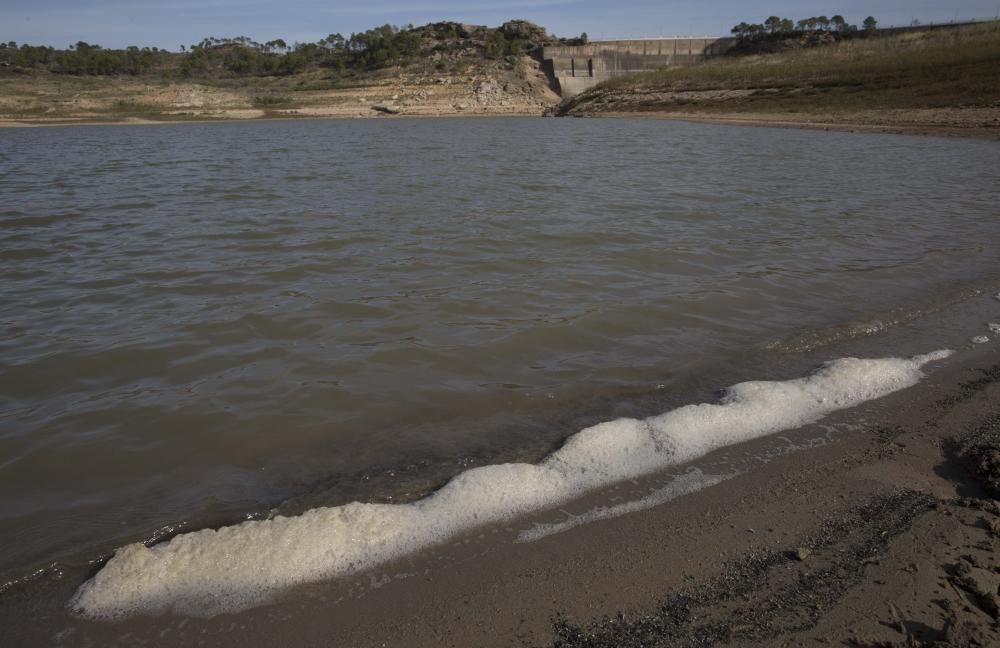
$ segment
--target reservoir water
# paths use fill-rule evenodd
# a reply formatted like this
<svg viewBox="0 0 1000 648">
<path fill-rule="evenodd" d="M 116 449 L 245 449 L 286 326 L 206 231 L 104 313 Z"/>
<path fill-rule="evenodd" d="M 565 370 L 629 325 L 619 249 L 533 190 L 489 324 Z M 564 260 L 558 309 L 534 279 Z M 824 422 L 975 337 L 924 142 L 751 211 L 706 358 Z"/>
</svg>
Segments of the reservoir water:
<svg viewBox="0 0 1000 648">
<path fill-rule="evenodd" d="M 84 564 L 126 542 L 263 515 L 274 507 L 293 513 L 321 503 L 413 500 L 470 466 L 540 458 L 584 426 L 623 415 L 645 415 L 696 400 L 740 379 L 784 377 L 796 354 L 842 337 L 869 335 L 995 282 L 1000 275 L 1000 173 L 995 142 L 727 127 L 643 120 L 444 119 L 429 120 L 302 121 L 2 130 L 0 141 L 0 582 L 54 563 Z"/>
</svg>

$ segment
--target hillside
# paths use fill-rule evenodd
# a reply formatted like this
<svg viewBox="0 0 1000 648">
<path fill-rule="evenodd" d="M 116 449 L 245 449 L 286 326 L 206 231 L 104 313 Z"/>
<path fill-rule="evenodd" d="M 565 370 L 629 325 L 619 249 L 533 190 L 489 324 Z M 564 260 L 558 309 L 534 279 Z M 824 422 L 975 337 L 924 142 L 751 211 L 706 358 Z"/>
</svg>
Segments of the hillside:
<svg viewBox="0 0 1000 648">
<path fill-rule="evenodd" d="M 483 114 L 540 114 L 559 100 L 534 53 L 539 46 L 553 39 L 543 28 L 524 21 L 511 21 L 498 28 L 445 23 L 399 29 L 385 26 L 346 38 L 334 34 L 318 43 L 287 45 L 281 39 L 261 44 L 245 38 L 204 40 L 181 54 L 149 49 L 106 50 L 82 42 L 66 52 L 28 46 L 0 47 L 0 123 L 19 124 L 220 119 L 274 117 Z"/>
<path fill-rule="evenodd" d="M 636 115 L 713 121 L 815 127 L 1000 136 L 1000 22 L 949 27 L 859 31 L 853 26 L 823 29 L 741 24 L 747 35 L 725 56 L 691 67 L 671 67 L 610 81 L 560 103 L 556 81 L 545 72 L 540 53 L 545 44 L 579 44 L 579 39 L 556 39 L 543 28 L 519 19 L 494 28 L 446 22 L 399 28 L 386 25 L 346 37 L 334 33 L 315 43 L 256 42 L 246 37 L 206 38 L 177 52 L 135 47 L 114 51 L 81 42 L 66 50 L 0 42 L 0 125 L 8 125 L 272 118 L 479 115 L 542 115 L 581 116 Z"/>
<path fill-rule="evenodd" d="M 1000 22 L 944 28 L 838 41 L 816 47 L 788 48 L 775 53 L 728 56 L 696 66 L 665 68 L 659 71 L 614 79 L 560 104 L 555 113 L 566 116 L 590 116 L 616 114 L 650 115 L 707 120 L 937 132 L 973 130 L 1000 135 Z"/>
</svg>

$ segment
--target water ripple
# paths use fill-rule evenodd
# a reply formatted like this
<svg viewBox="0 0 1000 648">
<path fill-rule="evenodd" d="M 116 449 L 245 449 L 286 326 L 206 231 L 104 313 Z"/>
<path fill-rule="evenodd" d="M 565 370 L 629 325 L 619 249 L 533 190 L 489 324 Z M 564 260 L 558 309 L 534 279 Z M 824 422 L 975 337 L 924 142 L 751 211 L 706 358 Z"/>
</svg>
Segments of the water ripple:
<svg viewBox="0 0 1000 648">
<path fill-rule="evenodd" d="M 695 358 L 733 355 L 735 364 L 754 343 L 800 327 L 860 319 L 900 301 L 988 273 L 1000 260 L 1000 179 L 993 144 L 985 142 L 806 133 L 627 120 L 477 120 L 406 122 L 310 121 L 86 129 L 23 129 L 5 133 L 2 159 L 18 160 L 17 170 L 0 176 L 0 264 L 4 303 L 0 345 L 0 570 L 47 561 L 78 544 L 135 536 L 217 509 L 273 500 L 289 486 L 428 455 L 450 456 L 517 443 L 552 444 L 562 432 L 537 423 L 541 411 L 570 411 L 589 394 L 645 389 L 651 375 L 662 383 Z"/>
</svg>

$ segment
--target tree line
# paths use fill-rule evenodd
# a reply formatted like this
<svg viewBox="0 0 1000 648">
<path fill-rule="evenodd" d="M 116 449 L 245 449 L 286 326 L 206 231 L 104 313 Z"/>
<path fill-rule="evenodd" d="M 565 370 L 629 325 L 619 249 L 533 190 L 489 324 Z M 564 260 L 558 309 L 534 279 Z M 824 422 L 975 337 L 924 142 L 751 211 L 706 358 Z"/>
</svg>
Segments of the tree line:
<svg viewBox="0 0 1000 648">
<path fill-rule="evenodd" d="M 170 61 L 174 54 L 157 48 L 130 46 L 123 50 L 110 50 L 81 41 L 64 50 L 57 50 L 52 47 L 23 44 L 19 46 L 14 40 L 0 44 L 0 64 L 25 68 L 43 68 L 57 73 L 77 75 L 117 75 L 128 74 L 135 75 L 147 73 Z"/>
<path fill-rule="evenodd" d="M 825 16 L 811 17 L 794 22 L 790 19 L 776 16 L 770 16 L 762 23 L 752 23 L 742 22 L 732 28 L 731 33 L 742 40 L 759 40 L 776 37 L 789 37 L 797 34 L 823 32 L 837 33 L 843 35 L 853 35 L 861 32 L 870 34 L 875 31 L 878 23 L 877 19 L 872 16 L 867 17 L 863 22 L 860 31 L 857 25 L 847 23 L 843 16 L 835 15 L 831 18 Z"/>
<path fill-rule="evenodd" d="M 312 67 L 331 68 L 338 72 L 377 69 L 415 59 L 427 48 L 423 33 L 411 25 L 400 27 L 387 24 L 346 37 L 336 32 L 314 43 L 287 43 L 281 38 L 260 43 L 246 36 L 230 38 L 209 37 L 190 45 L 181 45 L 179 54 L 154 47 L 139 48 L 132 46 L 122 50 L 108 49 L 81 41 L 63 51 L 44 46 L 20 45 L 13 41 L 0 43 L 0 66 L 45 69 L 53 73 L 77 75 L 135 75 L 176 70 L 183 76 L 212 76 L 226 73 L 237 76 L 291 75 Z M 516 37 L 508 37 L 502 30 L 489 30 L 490 34 L 480 46 L 482 57 L 497 60 L 521 54 L 530 48 L 530 43 Z"/>
</svg>

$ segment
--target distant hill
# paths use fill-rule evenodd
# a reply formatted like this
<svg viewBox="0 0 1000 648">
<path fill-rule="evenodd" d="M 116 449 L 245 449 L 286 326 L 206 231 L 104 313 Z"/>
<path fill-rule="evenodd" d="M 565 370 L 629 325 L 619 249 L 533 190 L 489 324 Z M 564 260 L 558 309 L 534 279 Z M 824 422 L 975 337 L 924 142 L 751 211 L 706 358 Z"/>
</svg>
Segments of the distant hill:
<svg viewBox="0 0 1000 648">
<path fill-rule="evenodd" d="M 399 28 L 387 25 L 346 37 L 334 33 L 318 42 L 289 44 L 281 39 L 260 43 L 248 38 L 207 38 L 179 52 L 134 47 L 115 51 L 82 42 L 67 50 L 10 43 L 0 44 L 0 123 L 17 124 L 224 119 L 249 119 L 263 117 L 345 117 L 401 115 L 500 114 L 539 115 L 560 100 L 540 60 L 540 46 L 556 42 L 576 42 L 556 39 L 542 27 L 517 19 L 495 28 L 449 22 Z"/>
<path fill-rule="evenodd" d="M 0 70 L 9 73 L 36 71 L 79 76 L 136 76 L 172 79 L 215 79 L 239 77 L 286 76 L 308 71 L 324 70 L 334 77 L 350 76 L 395 66 L 409 66 L 430 63 L 442 71 L 458 62 L 471 60 L 500 61 L 528 53 L 540 46 L 557 41 L 543 28 L 523 20 L 514 20 L 495 28 L 448 22 L 435 23 L 419 27 L 385 25 L 345 37 L 335 33 L 317 42 L 288 44 L 282 38 L 261 43 L 247 37 L 223 38 L 209 37 L 189 46 L 182 46 L 183 52 L 171 52 L 153 47 L 129 47 L 125 49 L 107 49 L 81 41 L 65 50 L 14 42 L 0 43 Z"/>
</svg>

